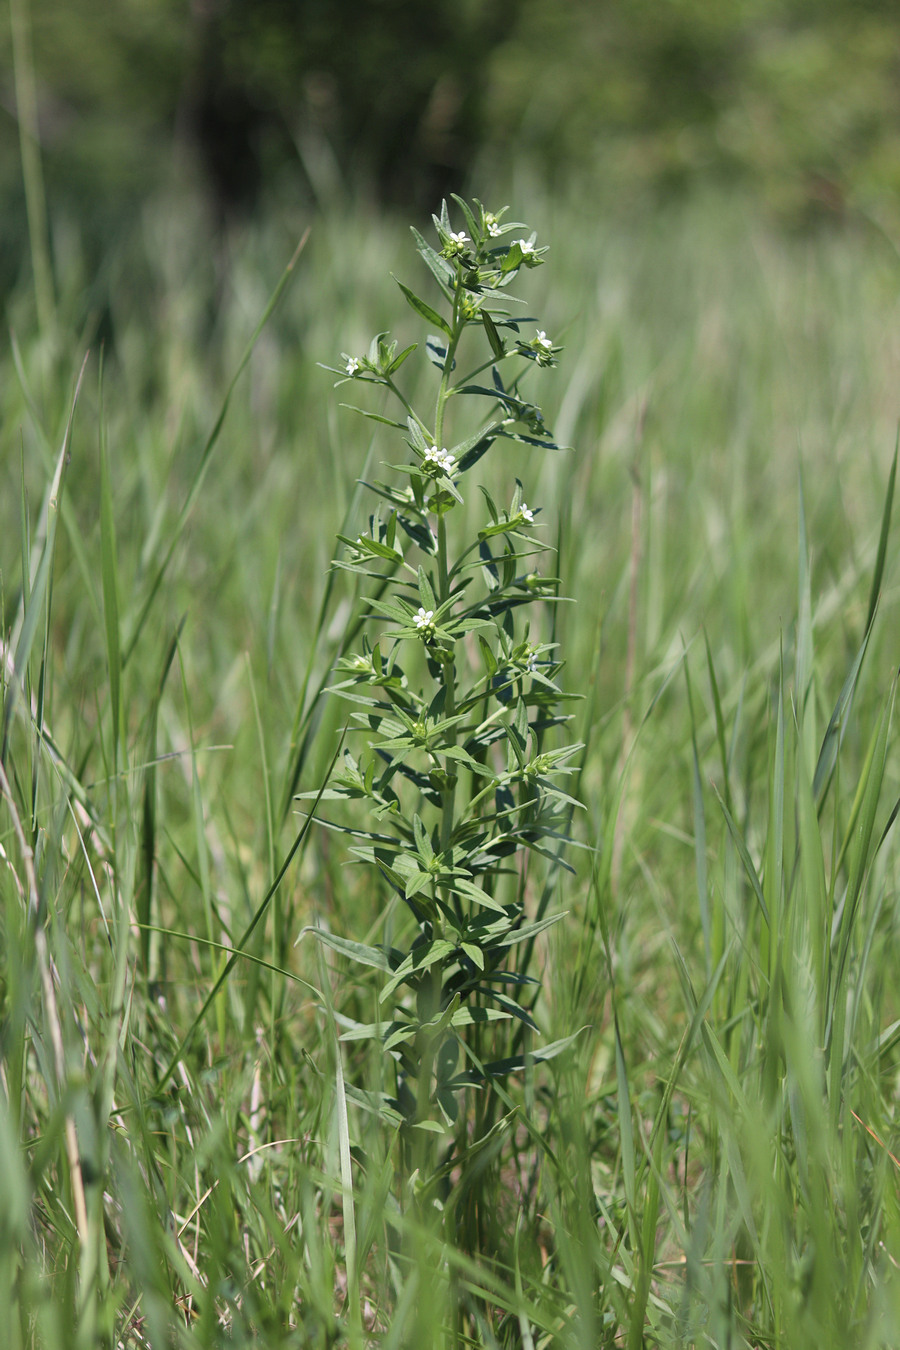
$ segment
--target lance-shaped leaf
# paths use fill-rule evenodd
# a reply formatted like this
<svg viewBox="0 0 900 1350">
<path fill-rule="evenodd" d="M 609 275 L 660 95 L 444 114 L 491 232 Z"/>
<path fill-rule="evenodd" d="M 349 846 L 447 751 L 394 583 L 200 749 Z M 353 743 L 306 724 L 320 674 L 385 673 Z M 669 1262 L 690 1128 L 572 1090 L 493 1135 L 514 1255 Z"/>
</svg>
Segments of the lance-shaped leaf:
<svg viewBox="0 0 900 1350">
<path fill-rule="evenodd" d="M 434 939 L 417 947 L 404 959 L 380 994 L 380 1002 L 385 1002 L 398 986 L 414 975 L 429 969 L 436 963 L 442 961 L 455 950 L 455 945 L 444 939 Z"/>
<path fill-rule="evenodd" d="M 399 287 L 410 305 L 420 316 L 436 327 L 449 338 L 453 335 L 449 325 L 440 314 L 400 281 L 395 278 Z"/>
</svg>

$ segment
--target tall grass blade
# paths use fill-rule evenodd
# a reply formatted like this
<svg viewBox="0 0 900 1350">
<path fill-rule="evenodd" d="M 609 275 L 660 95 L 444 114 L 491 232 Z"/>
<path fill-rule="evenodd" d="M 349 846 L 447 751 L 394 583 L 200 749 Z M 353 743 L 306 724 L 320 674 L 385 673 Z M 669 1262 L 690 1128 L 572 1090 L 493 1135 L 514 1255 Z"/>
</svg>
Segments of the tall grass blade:
<svg viewBox="0 0 900 1350">
<path fill-rule="evenodd" d="M 139 870 L 135 890 L 136 918 L 139 926 L 141 963 L 145 977 L 149 978 L 151 973 L 151 930 L 155 882 L 157 843 L 157 762 L 159 709 L 168 676 L 176 655 L 186 616 L 182 616 L 166 651 L 149 707 L 146 743 L 146 770 L 144 776 L 142 796 Z"/>
<path fill-rule="evenodd" d="M 118 571 L 113 501 L 109 469 L 108 447 L 103 406 L 103 363 L 101 357 L 99 381 L 100 444 L 99 448 L 100 468 L 101 574 L 107 649 L 107 658 L 110 686 L 110 709 L 111 713 L 113 773 L 118 773 L 120 746 L 121 714 L 120 708 L 121 664 L 119 620 Z"/>
<path fill-rule="evenodd" d="M 125 645 L 122 660 L 123 667 L 128 664 L 150 613 L 188 519 L 202 488 L 236 386 L 251 357 L 259 337 L 268 322 L 293 274 L 297 262 L 307 242 L 310 232 L 308 228 L 300 240 L 245 348 L 228 386 L 217 417 L 207 438 L 164 554 L 152 578 L 143 603 L 131 627 L 130 635 Z"/>
<path fill-rule="evenodd" d="M 340 753 L 343 741 L 342 737 L 335 751 L 327 774 L 319 790 L 318 794 L 280 868 L 235 947 L 234 952 L 224 965 L 198 1012 L 180 1042 L 165 1071 L 156 1085 L 156 1091 L 160 1091 L 171 1078 L 193 1040 L 194 1036 L 233 968 L 244 953 L 243 949 L 267 911 L 272 899 L 282 882 L 291 863 L 304 842 L 315 817 L 332 771 Z"/>
<path fill-rule="evenodd" d="M 688 664 L 685 659 L 684 665 L 691 735 L 694 836 L 694 847 L 699 907 L 703 937 L 707 979 L 711 977 L 712 963 L 711 929 L 706 849 L 706 822 L 696 732 L 696 723 Z"/>
<path fill-rule="evenodd" d="M 39 621 L 43 614 L 49 588 L 56 543 L 56 528 L 70 455 L 70 443 L 75 410 L 87 361 L 85 356 L 77 381 L 54 474 L 45 499 L 38 537 L 41 541 L 40 552 L 34 574 L 23 581 L 23 594 L 9 646 L 14 651 L 12 676 L 6 687 L 3 711 L 2 740 L 0 744 L 0 764 L 6 765 L 10 727 L 17 697 L 24 686 L 26 668 L 30 657 Z"/>
<path fill-rule="evenodd" d="M 718 800 L 730 834 L 734 843 L 764 920 L 768 926 L 770 922 L 769 912 L 762 884 L 742 834 L 734 820 L 715 784 L 711 784 Z"/>
<path fill-rule="evenodd" d="M 871 628 L 877 608 L 882 585 L 890 530 L 898 460 L 898 453 L 900 453 L 900 431 L 899 429 L 886 491 L 884 507 L 881 524 L 875 567 L 873 575 L 866 621 L 866 632 Z"/>
</svg>

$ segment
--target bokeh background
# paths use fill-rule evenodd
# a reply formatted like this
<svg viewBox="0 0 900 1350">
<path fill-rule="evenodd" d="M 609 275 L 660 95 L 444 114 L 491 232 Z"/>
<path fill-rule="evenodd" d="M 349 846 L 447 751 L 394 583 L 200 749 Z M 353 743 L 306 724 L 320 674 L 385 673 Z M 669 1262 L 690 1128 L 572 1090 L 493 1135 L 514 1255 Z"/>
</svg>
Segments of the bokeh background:
<svg viewBox="0 0 900 1350">
<path fill-rule="evenodd" d="M 201 198 L 211 231 L 261 211 L 313 211 L 360 197 L 388 206 L 429 212 L 444 193 L 504 183 L 522 165 L 555 191 L 574 182 L 605 211 L 643 211 L 656 200 L 711 182 L 748 190 L 792 229 L 860 215 L 890 229 L 900 200 L 900 8 L 890 0 L 576 0 L 561 5 L 535 0 L 110 0 L 11 0 L 0 26 L 0 290 L 7 296 L 28 264 L 27 223 L 20 157 L 20 132 L 37 131 L 56 250 L 72 246 L 73 232 L 92 276 L 117 233 L 133 228 L 144 201 L 161 192 Z"/>
</svg>

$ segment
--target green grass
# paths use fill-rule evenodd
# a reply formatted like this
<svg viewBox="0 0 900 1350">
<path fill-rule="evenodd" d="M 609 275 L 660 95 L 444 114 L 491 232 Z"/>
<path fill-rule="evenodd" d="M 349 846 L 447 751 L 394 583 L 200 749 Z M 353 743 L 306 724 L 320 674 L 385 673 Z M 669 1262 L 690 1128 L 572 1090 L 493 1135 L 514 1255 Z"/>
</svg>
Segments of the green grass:
<svg viewBox="0 0 900 1350">
<path fill-rule="evenodd" d="M 529 279 L 535 310 L 567 352 L 540 392 L 558 440 L 575 448 L 541 460 L 519 446 L 498 452 L 495 473 L 558 521 L 566 688 L 582 694 L 571 739 L 585 739 L 575 873 L 558 882 L 555 903 L 567 913 L 538 954 L 545 984 L 535 1012 L 546 1044 L 580 1031 L 570 1051 L 502 1085 L 510 1123 L 453 1183 L 449 1204 L 491 1233 L 492 1260 L 414 1223 L 398 1200 L 391 1132 L 360 1106 L 359 1089 L 391 1088 L 380 1054 L 338 1037 L 349 1019 L 376 1021 L 379 979 L 300 935 L 314 924 L 346 939 L 381 940 L 386 896 L 291 799 L 324 784 L 343 723 L 338 701 L 318 696 L 357 608 L 351 581 L 328 571 L 335 535 L 369 512 L 355 480 L 396 450 L 339 403 L 322 369 L 382 329 L 419 337 L 389 274 L 423 283 L 406 226 L 363 213 L 317 221 L 218 423 L 235 372 L 298 241 L 282 221 L 243 231 L 213 258 L 195 217 L 149 202 L 139 238 L 112 251 L 100 278 L 81 275 L 76 241 L 57 236 L 57 328 L 38 331 L 24 283 L 9 309 L 15 337 L 0 356 L 3 775 L 0 779 L 0 1320 L 11 1347 L 177 1346 L 523 1346 L 883 1346 L 900 1344 L 898 904 L 892 812 L 900 794 L 893 724 L 898 586 L 887 500 L 896 430 L 896 251 L 864 227 L 806 239 L 774 234 L 741 202 L 710 198 L 623 224 L 524 189 L 513 205 L 551 246 L 548 264 Z"/>
</svg>

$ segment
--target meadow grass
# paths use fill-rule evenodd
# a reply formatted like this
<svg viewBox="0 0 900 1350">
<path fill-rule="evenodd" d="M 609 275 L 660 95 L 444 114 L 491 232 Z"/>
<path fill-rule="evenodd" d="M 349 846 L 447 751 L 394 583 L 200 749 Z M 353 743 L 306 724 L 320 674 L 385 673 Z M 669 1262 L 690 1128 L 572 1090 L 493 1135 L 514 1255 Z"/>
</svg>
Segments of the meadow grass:
<svg viewBox="0 0 900 1350">
<path fill-rule="evenodd" d="M 377 425 L 340 410 L 325 365 L 387 328 L 404 344 L 420 336 L 389 274 L 423 285 L 406 224 L 362 212 L 316 220 L 266 324 L 256 332 L 298 242 L 281 220 L 235 232 L 213 256 L 190 214 L 149 202 L 139 235 L 112 253 L 99 279 L 81 274 L 76 234 L 57 231 L 56 317 L 37 325 L 26 284 L 10 304 L 13 337 L 2 354 L 0 917 L 0 1321 L 12 1347 L 263 1346 L 881 1346 L 900 1344 L 897 1088 L 900 1011 L 894 973 L 898 915 L 892 817 L 900 792 L 892 726 L 898 589 L 890 506 L 897 417 L 897 250 L 863 226 L 801 239 L 773 232 L 741 201 L 710 197 L 624 223 L 599 219 L 583 204 L 509 198 L 552 250 L 526 291 L 565 355 L 541 383 L 542 408 L 565 451 L 539 457 L 519 444 L 500 449 L 485 481 L 519 479 L 554 528 L 562 595 L 554 622 L 575 704 L 571 740 L 582 740 L 572 873 L 555 878 L 553 904 L 567 915 L 539 945 L 541 1042 L 578 1035 L 568 1052 L 500 1083 L 508 1129 L 448 1182 L 491 1237 L 477 1257 L 399 1203 L 393 1136 L 360 1093 L 393 1090 L 380 1050 L 338 1037 L 351 1022 L 377 1021 L 379 977 L 302 936 L 312 926 L 358 942 L 383 940 L 387 891 L 307 816 L 334 763 L 345 712 L 321 691 L 361 612 L 356 580 L 329 569 L 337 533 L 357 533 L 371 508 L 357 482 L 397 453 Z"/>
</svg>

